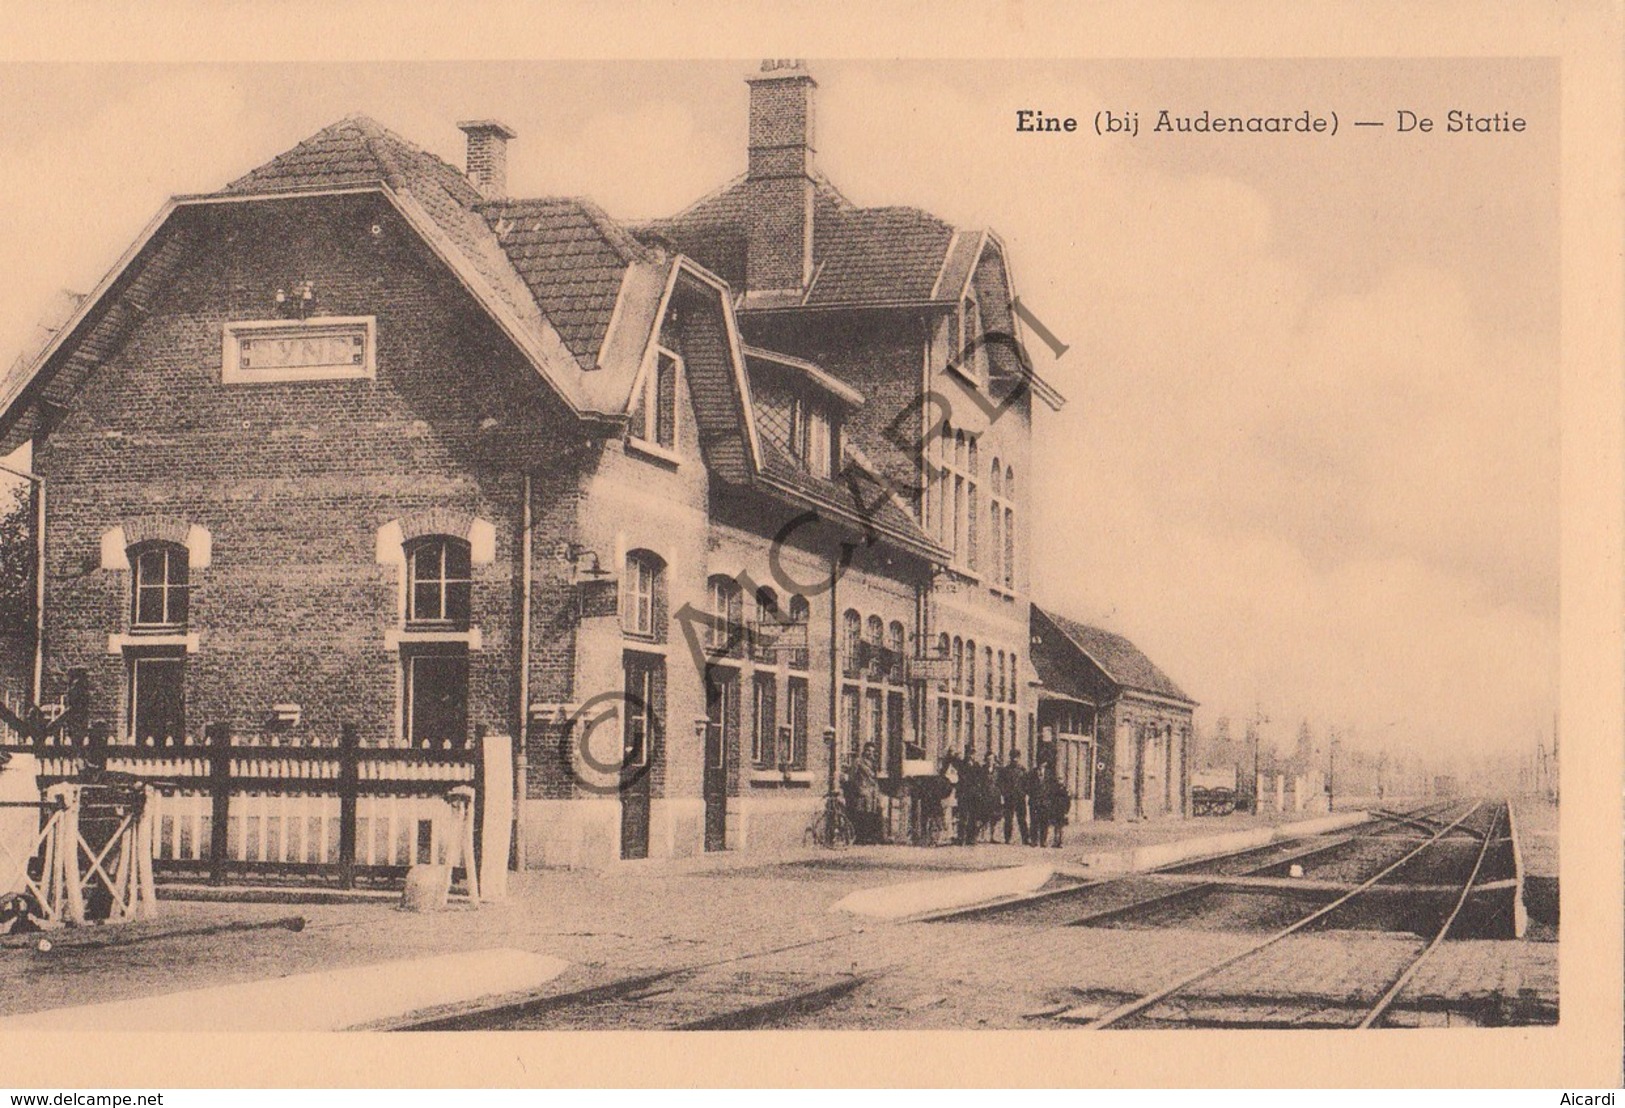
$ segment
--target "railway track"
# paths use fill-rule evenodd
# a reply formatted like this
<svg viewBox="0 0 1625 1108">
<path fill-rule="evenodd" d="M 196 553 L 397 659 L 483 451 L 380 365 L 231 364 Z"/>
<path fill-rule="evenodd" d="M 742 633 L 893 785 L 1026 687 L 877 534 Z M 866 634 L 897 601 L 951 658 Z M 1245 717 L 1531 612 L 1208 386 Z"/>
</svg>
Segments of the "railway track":
<svg viewBox="0 0 1625 1108">
<path fill-rule="evenodd" d="M 1087 1030 L 1203 1022 L 1183 1014 L 1172 1020 L 1156 1018 L 1159 1009 L 1174 1007 L 1177 999 L 1191 994 L 1194 987 L 1226 974 L 1234 979 L 1239 968 L 1310 928 L 1321 925 L 1346 907 L 1415 863 L 1460 829 L 1473 830 L 1468 823 L 1484 805 L 1476 803 L 1448 822 L 1429 822 L 1435 828 L 1429 837 L 1341 895 L 1243 949 L 1219 959 L 1147 993 L 1122 1002 L 1082 1024 Z M 1388 1021 L 1400 996 L 1452 932 L 1480 881 L 1499 827 L 1506 816 L 1504 802 L 1491 807 L 1487 827 L 1474 835 L 1478 842 L 1472 865 L 1456 891 L 1454 903 L 1434 933 L 1397 970 L 1383 970 L 1385 977 L 1339 1005 L 1315 1007 L 1314 1026 L 1381 1027 Z M 1305 1025 L 1299 1020 L 1284 1020 L 1276 1003 L 1253 1026 Z M 1222 992 L 1245 998 L 1249 992 L 1244 980 L 1228 985 Z M 1225 1019 L 1224 1026 L 1248 1026 L 1246 1019 Z"/>
<path fill-rule="evenodd" d="M 752 973 L 715 964 L 627 977 L 554 995 L 524 998 L 461 1012 L 424 1015 L 377 1029 L 418 1031 L 547 1029 L 552 1030 L 750 1030 L 781 1026 L 787 1021 L 802 1018 L 838 1002 L 869 981 L 867 975 Z"/>
<path fill-rule="evenodd" d="M 1231 896 L 1292 906 L 1290 923 L 1263 934 L 1245 948 L 1142 995 L 1094 993 L 1095 1002 L 1048 1013 L 1057 1025 L 1109 1027 L 1205 1025 L 1179 1010 L 1181 1001 L 1222 974 L 1231 979 L 1253 959 L 1345 914 L 1363 898 L 1405 899 L 1423 891 L 1441 905 L 1442 924 L 1418 935 L 1415 954 L 1371 983 L 1357 1012 L 1338 1002 L 1335 1017 L 1316 1026 L 1381 1026 L 1400 1007 L 1417 972 L 1461 922 L 1493 851 L 1502 809 L 1497 805 L 1488 821 L 1458 804 L 1407 813 L 1383 813 L 1351 832 L 1256 847 L 1165 867 L 1158 871 L 1040 892 L 1028 898 L 911 921 L 907 926 L 952 922 L 1015 924 L 1018 934 L 1082 935 L 1071 928 L 1190 926 L 1165 922 L 1209 910 L 1205 898 Z M 897 942 L 876 931 L 862 950 L 840 948 L 854 936 L 844 927 L 825 936 L 665 970 L 604 981 L 585 976 L 569 992 L 508 998 L 466 1010 L 420 1014 L 387 1030 L 590 1029 L 734 1030 L 804 1026 L 872 1025 L 889 1010 L 908 1018 L 908 1004 L 944 999 L 923 985 L 910 984 L 911 966 L 885 961 L 898 955 Z M 1472 850 L 1471 873 L 1463 880 L 1439 881 L 1438 865 L 1428 870 L 1429 850 L 1455 854 Z M 1285 1026 L 1267 1011 L 1249 1023 L 1245 985 L 1223 988 L 1225 1002 L 1240 998 L 1242 1018 L 1231 1016 L 1223 1026 Z M 1431 884 L 1386 884 L 1406 875 L 1429 878 Z M 901 988 L 909 995 L 888 1007 L 885 998 Z M 1357 882 L 1343 872 L 1356 863 L 1364 868 Z M 830 965 L 850 965 L 850 973 L 829 972 Z"/>
<path fill-rule="evenodd" d="M 1062 926 L 1101 926 L 1145 916 L 1152 908 L 1168 912 L 1251 879 L 1284 878 L 1278 890 L 1330 900 L 1335 885 L 1289 884 L 1294 867 L 1308 868 L 1380 838 L 1386 831 L 1418 821 L 1418 813 L 1382 813 L 1349 832 L 1267 844 L 1130 874 L 1046 890 L 1014 900 L 939 913 L 928 917 L 926 922 L 995 922 L 1033 927 Z M 1386 860 L 1402 852 L 1409 838 L 1377 844 L 1376 855 Z M 1432 815 L 1449 805 L 1432 805 L 1419 811 Z"/>
</svg>

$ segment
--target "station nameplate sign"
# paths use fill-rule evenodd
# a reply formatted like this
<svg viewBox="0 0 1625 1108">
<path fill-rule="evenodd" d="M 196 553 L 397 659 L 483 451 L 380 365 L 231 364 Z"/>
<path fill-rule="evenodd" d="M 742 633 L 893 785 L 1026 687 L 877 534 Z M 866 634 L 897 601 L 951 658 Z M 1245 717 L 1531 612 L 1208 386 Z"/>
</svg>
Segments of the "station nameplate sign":
<svg viewBox="0 0 1625 1108">
<path fill-rule="evenodd" d="M 374 324 L 372 318 L 264 323 L 252 322 L 226 325 L 222 376 L 227 383 L 338 379 L 374 376 Z"/>
</svg>

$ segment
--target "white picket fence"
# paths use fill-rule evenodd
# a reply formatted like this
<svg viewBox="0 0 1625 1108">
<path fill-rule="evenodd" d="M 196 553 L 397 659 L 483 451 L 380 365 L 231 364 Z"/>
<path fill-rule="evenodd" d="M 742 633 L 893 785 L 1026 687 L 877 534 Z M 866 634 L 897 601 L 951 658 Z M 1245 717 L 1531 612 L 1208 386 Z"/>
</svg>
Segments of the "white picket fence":
<svg viewBox="0 0 1625 1108">
<path fill-rule="evenodd" d="M 233 862 L 329 865 L 339 862 L 340 802 L 338 795 L 245 793 L 231 796 L 228 806 L 227 857 Z M 424 862 L 465 867 L 462 826 L 457 809 L 439 796 L 362 796 L 357 799 L 356 864 L 368 866 L 408 866 Z M 208 862 L 212 832 L 212 797 L 202 792 L 188 791 L 160 795 L 155 814 L 155 859 L 170 861 Z"/>
</svg>

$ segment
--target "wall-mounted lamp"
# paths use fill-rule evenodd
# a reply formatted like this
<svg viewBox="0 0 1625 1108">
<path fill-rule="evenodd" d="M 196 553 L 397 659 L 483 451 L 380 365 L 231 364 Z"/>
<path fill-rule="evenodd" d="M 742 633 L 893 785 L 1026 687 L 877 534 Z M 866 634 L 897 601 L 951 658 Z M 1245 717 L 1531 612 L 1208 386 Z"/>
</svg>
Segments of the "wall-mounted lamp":
<svg viewBox="0 0 1625 1108">
<path fill-rule="evenodd" d="M 596 552 L 580 544 L 571 542 L 564 545 L 561 555 L 563 560 L 571 564 L 574 572 L 574 580 L 578 583 L 592 583 L 606 580 L 614 577 L 614 572 L 603 567 Z"/>
</svg>

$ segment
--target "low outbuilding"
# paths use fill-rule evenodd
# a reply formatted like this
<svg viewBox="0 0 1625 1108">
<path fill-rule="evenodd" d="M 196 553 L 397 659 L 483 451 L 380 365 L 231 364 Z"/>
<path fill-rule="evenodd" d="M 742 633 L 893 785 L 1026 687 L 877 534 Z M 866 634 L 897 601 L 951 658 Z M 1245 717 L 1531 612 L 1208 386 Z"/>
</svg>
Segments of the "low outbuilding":
<svg viewBox="0 0 1625 1108">
<path fill-rule="evenodd" d="M 1189 816 L 1194 701 L 1126 637 L 1049 612 L 1034 604 L 1031 610 L 1031 659 L 1041 682 L 1036 703 L 1042 756 L 1050 757 L 1073 798 L 1073 819 L 1133 820 Z"/>
</svg>

